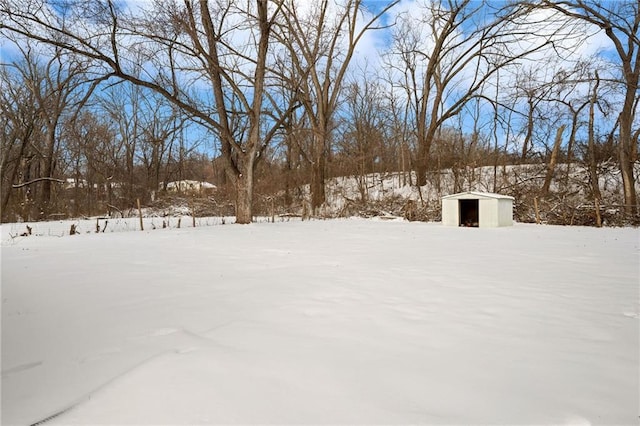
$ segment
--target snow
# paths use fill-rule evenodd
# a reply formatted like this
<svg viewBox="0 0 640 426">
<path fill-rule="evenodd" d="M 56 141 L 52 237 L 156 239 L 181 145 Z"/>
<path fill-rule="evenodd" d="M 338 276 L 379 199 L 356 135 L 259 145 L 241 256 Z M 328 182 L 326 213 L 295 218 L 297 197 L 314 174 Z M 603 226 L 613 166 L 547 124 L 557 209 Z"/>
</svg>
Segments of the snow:
<svg viewBox="0 0 640 426">
<path fill-rule="evenodd" d="M 350 219 L 344 220 L 269 223 L 97 233 L 59 237 L 39 224 L 41 236 L 11 238 L 8 231 L 24 225 L 2 225 L 2 424 L 30 425 L 54 415 L 45 424 L 381 424 L 637 424 L 639 416 L 639 277 L 640 231 L 630 228 L 553 227 L 524 224 L 494 229 L 448 228 L 436 223 Z"/>
<path fill-rule="evenodd" d="M 32 236 L 64 237 L 70 234 L 70 226 L 74 224 L 77 234 L 102 233 L 140 231 L 140 220 L 135 211 L 131 217 L 117 218 L 102 216 L 78 219 L 43 222 L 23 222 L 2 224 L 2 238 L 3 244 L 16 244 L 29 237 L 22 234 L 28 233 L 30 227 Z M 153 230 L 161 228 L 180 228 L 193 227 L 195 222 L 195 227 L 218 225 L 226 223 L 235 223 L 235 217 L 190 217 L 188 208 L 184 209 L 179 206 L 172 206 L 162 210 L 162 216 L 151 216 L 159 210 L 143 209 L 143 230 Z M 265 221 L 264 217 L 258 219 Z"/>
<path fill-rule="evenodd" d="M 327 202 L 323 213 L 336 215 L 340 213 L 351 200 L 360 200 L 363 195 L 367 201 L 385 201 L 398 197 L 404 200 L 423 200 L 428 204 L 439 204 L 443 196 L 469 191 L 476 192 L 496 192 L 503 195 L 515 195 L 513 190 L 519 188 L 519 192 L 527 192 L 527 188 L 531 189 L 531 193 L 536 192 L 543 184 L 547 170 L 544 164 L 502 165 L 495 169 L 490 166 L 455 169 L 442 169 L 436 177 L 432 174 L 428 175 L 428 184 L 420 187 L 407 183 L 416 181 L 415 172 L 405 174 L 396 172 L 386 173 L 374 173 L 359 177 L 351 176 L 342 176 L 328 179 L 326 183 Z M 551 184 L 551 194 L 555 191 L 564 192 L 575 198 L 578 204 L 589 203 L 590 195 L 585 194 L 589 180 L 587 169 L 579 165 L 557 164 L 555 178 Z M 620 204 L 623 184 L 619 169 L 615 164 L 603 163 L 599 173 L 600 187 L 603 194 L 603 204 Z M 568 187 L 563 187 L 561 177 L 566 175 L 569 167 Z M 636 166 L 633 176 L 640 176 L 640 161 Z M 636 190 L 640 192 L 640 180 L 636 180 Z M 303 187 L 308 197 L 309 186 Z M 524 201 L 516 196 L 516 202 Z M 494 188 L 494 179 L 498 181 Z"/>
<path fill-rule="evenodd" d="M 172 191 L 191 191 L 214 190 L 218 187 L 215 185 L 205 181 L 185 180 L 181 180 L 179 181 L 173 181 L 167 183 L 167 190 Z M 160 183 L 160 187 L 164 187 L 164 183 Z"/>
</svg>

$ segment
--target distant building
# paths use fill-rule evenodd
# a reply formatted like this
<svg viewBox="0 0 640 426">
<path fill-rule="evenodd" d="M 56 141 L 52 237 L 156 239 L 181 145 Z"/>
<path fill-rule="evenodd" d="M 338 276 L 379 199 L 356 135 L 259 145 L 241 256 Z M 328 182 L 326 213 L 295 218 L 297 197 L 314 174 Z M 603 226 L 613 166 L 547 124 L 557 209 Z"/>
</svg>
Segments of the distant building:
<svg viewBox="0 0 640 426">
<path fill-rule="evenodd" d="M 485 228 L 490 227 L 513 226 L 513 197 L 493 193 L 471 192 L 463 192 L 442 197 L 442 224 L 446 226 L 456 226 L 479 227 Z"/>
</svg>

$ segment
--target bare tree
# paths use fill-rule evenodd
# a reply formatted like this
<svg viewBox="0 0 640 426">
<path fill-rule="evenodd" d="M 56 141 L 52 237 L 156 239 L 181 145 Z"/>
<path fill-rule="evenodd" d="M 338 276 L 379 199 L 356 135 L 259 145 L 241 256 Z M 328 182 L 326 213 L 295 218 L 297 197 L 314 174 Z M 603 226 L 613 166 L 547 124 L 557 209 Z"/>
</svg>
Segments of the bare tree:
<svg viewBox="0 0 640 426">
<path fill-rule="evenodd" d="M 86 87 L 86 64 L 69 57 L 58 48 L 51 51 L 35 49 L 29 41 L 13 42 L 16 52 L 12 63 L 3 65 L 20 78 L 6 81 L 12 85 L 23 85 L 23 87 L 14 87 L 9 89 L 9 96 L 16 95 L 26 89 L 30 92 L 30 105 L 15 105 L 23 100 L 6 98 L 8 118 L 18 111 L 33 108 L 33 123 L 13 121 L 10 127 L 25 127 L 21 133 L 32 131 L 35 123 L 39 129 L 39 137 L 33 138 L 20 151 L 20 160 L 29 159 L 22 171 L 28 166 L 29 187 L 27 191 L 34 210 L 39 215 L 32 218 L 47 218 L 52 208 L 52 186 L 56 180 L 61 134 L 61 123 L 66 120 L 72 120 L 91 94 L 91 88 Z M 12 189 L 8 187 L 6 197 L 10 196 Z"/>
<path fill-rule="evenodd" d="M 282 43 L 289 49 L 294 73 L 300 82 L 298 95 L 308 116 L 313 135 L 311 150 L 307 157 L 311 163 L 312 172 L 311 183 L 311 206 L 315 210 L 325 202 L 325 185 L 326 161 L 329 149 L 328 144 L 333 125 L 333 116 L 336 110 L 344 79 L 358 43 L 367 31 L 377 28 L 376 23 L 380 17 L 396 4 L 397 0 L 391 2 L 363 23 L 359 23 L 358 16 L 363 6 L 362 0 L 348 0 L 342 3 L 331 0 L 321 0 L 317 3 L 309 4 L 306 12 L 301 10 L 300 4 L 293 0 L 285 0 L 284 5 L 284 23 L 279 34 Z"/>
<path fill-rule="evenodd" d="M 557 129 L 551 154 L 550 158 L 547 164 L 547 170 L 545 175 L 545 179 L 541 191 L 541 196 L 544 197 L 548 195 L 550 187 L 551 182 L 553 178 L 555 169 L 557 163 L 561 145 L 562 141 L 562 135 L 567 125 L 562 124 Z"/>
<path fill-rule="evenodd" d="M 252 208 L 254 171 L 262 153 L 294 105 L 282 105 L 282 98 L 268 96 L 269 80 L 269 49 L 273 26 L 281 11 L 281 5 L 267 0 L 257 0 L 241 3 L 231 0 L 209 2 L 205 0 L 159 1 L 149 4 L 135 4 L 141 10 L 133 11 L 112 0 L 88 3 L 82 0 L 68 0 L 60 7 L 55 7 L 46 0 L 35 0 L 25 5 L 16 0 L 1 0 L 0 5 L 0 30 L 28 38 L 92 60 L 100 79 L 117 78 L 149 89 L 168 99 L 187 116 L 208 127 L 218 138 L 227 173 L 236 190 L 236 223 L 252 222 Z"/>
<path fill-rule="evenodd" d="M 347 86 L 345 118 L 346 130 L 341 145 L 342 150 L 355 166 L 351 170 L 356 174 L 362 202 L 366 201 L 368 181 L 367 175 L 375 172 L 379 172 L 388 167 L 386 163 L 385 146 L 388 138 L 384 131 L 387 127 L 382 100 L 381 88 L 377 83 L 353 82 Z"/>
<path fill-rule="evenodd" d="M 103 94 L 98 101 L 98 112 L 109 119 L 114 129 L 113 151 L 120 159 L 120 166 L 114 177 L 120 182 L 121 188 L 126 205 L 120 205 L 121 208 L 135 206 L 136 199 L 142 195 L 138 192 L 139 178 L 135 173 L 140 138 L 143 126 L 141 122 L 144 116 L 143 112 L 145 101 L 145 88 L 129 84 L 118 84 L 110 87 Z"/>
<path fill-rule="evenodd" d="M 407 102 L 403 102 L 402 96 L 398 95 L 392 86 L 386 96 L 387 99 L 391 132 L 391 138 L 396 149 L 397 169 L 401 174 L 399 181 L 402 186 L 412 185 L 411 172 L 411 165 L 412 163 L 411 154 L 414 144 L 411 138 L 414 133 L 411 130 L 410 119 L 407 113 L 409 106 Z"/>
<path fill-rule="evenodd" d="M 640 129 L 633 131 L 634 121 L 639 101 L 638 92 L 640 81 L 640 3 L 636 0 L 623 0 L 607 2 L 599 2 L 587 0 L 542 0 L 531 4 L 535 7 L 539 7 L 556 10 L 571 18 L 594 25 L 602 30 L 611 41 L 621 62 L 621 71 L 620 83 L 624 88 L 624 98 L 618 119 L 620 131 L 620 135 L 618 148 L 620 168 L 622 176 L 625 200 L 625 211 L 629 214 L 637 214 L 638 206 L 633 167 L 635 159 L 634 153 L 637 148 L 637 136 Z"/>
<path fill-rule="evenodd" d="M 501 69 L 550 45 L 556 36 L 565 32 L 564 22 L 555 22 L 551 17 L 523 19 L 527 11 L 516 4 L 512 5 L 497 13 L 484 1 L 465 0 L 427 1 L 419 16 L 404 14 L 397 18 L 397 29 L 394 35 L 394 46 L 387 65 L 395 68 L 400 76 L 398 84 L 404 88 L 411 103 L 411 113 L 415 117 L 416 135 L 418 143 L 416 158 L 417 186 L 425 185 L 431 146 L 438 132 L 446 121 L 458 115 L 469 100 L 477 96 L 483 96 L 482 91 L 486 83 Z"/>
<path fill-rule="evenodd" d="M 566 146 L 565 172 L 562 184 L 567 189 L 574 159 L 574 152 L 579 132 L 584 123 L 582 112 L 591 102 L 593 98 L 583 90 L 587 84 L 591 84 L 592 80 L 591 73 L 603 65 L 595 58 L 581 59 L 569 68 L 564 67 L 557 71 L 554 80 L 551 85 L 553 91 L 548 101 L 555 104 L 557 111 L 556 115 L 560 117 L 561 121 L 569 121 L 569 134 Z M 600 103 L 606 103 L 606 98 L 600 93 Z"/>
<path fill-rule="evenodd" d="M 157 191 L 161 189 L 166 190 L 168 181 L 168 169 L 167 164 L 175 147 L 178 143 L 178 139 L 185 119 L 179 115 L 177 111 L 161 99 L 157 99 L 157 95 L 151 97 L 150 101 L 145 101 L 146 108 L 139 112 L 142 120 L 139 141 L 139 148 L 138 157 L 146 171 L 146 191 L 149 197 L 153 200 Z"/>
<path fill-rule="evenodd" d="M 592 95 L 589 101 L 589 113 L 588 136 L 588 148 L 589 180 L 596 208 L 596 223 L 599 228 L 602 223 L 599 208 L 599 204 L 602 197 L 601 194 L 597 170 L 595 147 L 595 136 L 594 132 L 595 120 L 595 110 L 597 102 L 598 92 L 598 87 L 600 83 L 600 79 L 597 71 L 595 74 L 595 83 L 592 91 Z"/>
<path fill-rule="evenodd" d="M 84 109 L 74 120 L 66 123 L 65 149 L 70 161 L 69 173 L 73 187 L 68 189 L 70 193 L 71 213 L 76 216 L 81 213 L 89 215 L 104 212 L 108 205 L 115 205 L 112 183 L 114 176 L 119 176 L 118 171 L 122 169 L 125 158 L 125 154 L 116 140 L 116 127 L 109 120 L 109 116 L 94 113 Z"/>
<path fill-rule="evenodd" d="M 546 122 L 552 116 L 545 111 L 549 108 L 549 100 L 555 87 L 553 80 L 553 66 L 552 61 L 547 59 L 538 63 L 534 63 L 531 67 L 519 67 L 516 73 L 516 82 L 513 95 L 518 99 L 522 100 L 524 104 L 521 108 L 521 114 L 524 120 L 523 130 L 524 136 L 522 140 L 521 154 L 520 161 L 526 162 L 535 144 L 536 131 L 541 128 L 545 127 Z"/>
<path fill-rule="evenodd" d="M 36 98 L 39 104 L 46 130 L 46 138 L 42 156 L 43 165 L 42 172 L 42 177 L 48 178 L 43 181 L 39 204 L 42 214 L 47 218 L 50 209 L 52 182 L 55 173 L 57 152 L 59 145 L 59 127 L 66 114 L 71 121 L 92 93 L 85 91 L 86 80 L 84 76 L 87 70 L 86 61 L 81 61 L 56 47 L 51 58 L 44 66 L 44 75 L 45 83 L 42 90 L 36 90 Z"/>
<path fill-rule="evenodd" d="M 19 72 L 7 66 L 2 66 L 0 70 L 0 80 L 3 89 L 0 93 L 0 106 L 2 127 L 0 151 L 0 177 L 2 197 L 1 209 L 3 222 L 14 218 L 15 209 L 10 208 L 11 197 L 16 194 L 12 185 L 17 184 L 30 146 L 36 137 L 40 137 L 42 130 L 39 109 L 37 105 L 34 92 L 29 89 L 28 75 Z"/>
</svg>

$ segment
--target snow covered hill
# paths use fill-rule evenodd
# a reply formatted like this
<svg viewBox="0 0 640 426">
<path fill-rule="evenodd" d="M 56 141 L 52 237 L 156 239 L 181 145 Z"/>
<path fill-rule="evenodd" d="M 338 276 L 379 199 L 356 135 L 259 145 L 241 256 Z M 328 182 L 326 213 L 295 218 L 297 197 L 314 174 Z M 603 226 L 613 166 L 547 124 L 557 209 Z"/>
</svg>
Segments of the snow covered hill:
<svg viewBox="0 0 640 426">
<path fill-rule="evenodd" d="M 162 424 L 181 425 L 204 424 L 638 424 L 639 379 L 639 275 L 640 233 L 639 229 L 538 226 L 526 224 L 496 229 L 449 228 L 433 223 L 354 219 L 298 221 L 130 232 L 96 233 L 60 238 L 43 230 L 41 237 L 2 238 L 2 425 L 28 425 L 47 419 L 46 424 Z"/>
<path fill-rule="evenodd" d="M 484 167 L 456 169 L 446 169 L 428 174 L 428 183 L 421 187 L 415 186 L 415 173 L 377 173 L 364 176 L 337 177 L 326 181 L 327 201 L 319 213 L 331 217 L 347 217 L 353 215 L 371 216 L 388 213 L 405 216 L 407 212 L 408 202 L 413 202 L 418 209 L 417 220 L 440 221 L 441 196 L 467 191 L 494 192 L 515 197 L 515 219 L 520 222 L 531 223 L 536 221 L 534 200 L 537 196 L 539 220 L 543 223 L 573 225 L 595 225 L 595 208 L 590 186 L 588 170 L 575 164 L 568 169 L 566 164 L 559 164 L 556 168 L 548 197 L 539 197 L 545 178 L 546 164 L 503 165 L 496 168 L 488 166 Z M 622 218 L 623 191 L 620 173 L 613 163 L 602 163 L 599 170 L 599 184 L 602 197 L 600 201 L 601 214 L 604 224 L 617 226 L 636 223 L 633 219 L 629 221 Z M 640 193 L 640 162 L 636 168 L 636 190 Z M 308 198 L 308 186 L 304 189 Z"/>
</svg>

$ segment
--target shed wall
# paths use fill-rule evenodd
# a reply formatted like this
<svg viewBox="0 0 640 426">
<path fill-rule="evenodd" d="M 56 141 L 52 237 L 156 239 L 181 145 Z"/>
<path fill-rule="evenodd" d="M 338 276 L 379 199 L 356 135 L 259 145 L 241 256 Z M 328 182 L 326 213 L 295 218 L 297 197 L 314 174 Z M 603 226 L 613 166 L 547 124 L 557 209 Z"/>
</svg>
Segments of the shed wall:
<svg viewBox="0 0 640 426">
<path fill-rule="evenodd" d="M 442 221 L 443 225 L 448 226 L 459 226 L 458 200 L 445 199 L 447 200 L 442 200 Z"/>
<path fill-rule="evenodd" d="M 484 228 L 485 227 L 497 227 L 499 222 L 498 219 L 498 204 L 496 199 L 480 199 L 479 204 L 479 226 Z"/>
<path fill-rule="evenodd" d="M 513 201 L 510 199 L 500 199 L 498 205 L 498 218 L 499 222 L 497 226 L 513 226 Z"/>
</svg>

